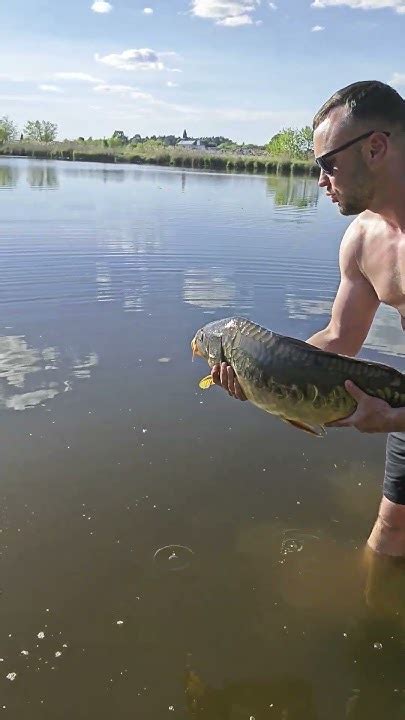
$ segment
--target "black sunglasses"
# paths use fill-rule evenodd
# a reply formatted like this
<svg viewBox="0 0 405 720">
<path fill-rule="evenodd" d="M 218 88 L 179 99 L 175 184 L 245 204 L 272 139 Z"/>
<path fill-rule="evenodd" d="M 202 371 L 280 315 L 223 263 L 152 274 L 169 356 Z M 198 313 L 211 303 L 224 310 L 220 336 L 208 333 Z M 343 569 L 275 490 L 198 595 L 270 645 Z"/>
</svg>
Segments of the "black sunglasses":
<svg viewBox="0 0 405 720">
<path fill-rule="evenodd" d="M 366 138 L 370 137 L 374 133 L 378 131 L 374 130 L 371 130 L 361 135 L 342 145 L 337 148 L 326 153 L 320 156 L 315 158 L 315 161 L 325 174 L 329 176 L 333 176 L 334 172 L 333 160 L 327 159 L 346 149 L 355 143 Z M 387 131 L 382 131 L 388 138 L 391 133 Z"/>
</svg>

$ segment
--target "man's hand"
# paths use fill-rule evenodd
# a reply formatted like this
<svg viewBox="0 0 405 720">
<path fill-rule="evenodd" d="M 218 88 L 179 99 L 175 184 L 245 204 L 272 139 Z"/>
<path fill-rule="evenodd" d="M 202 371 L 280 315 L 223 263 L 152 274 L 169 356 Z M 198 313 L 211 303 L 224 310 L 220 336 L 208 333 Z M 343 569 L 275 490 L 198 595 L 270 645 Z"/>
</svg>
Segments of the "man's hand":
<svg viewBox="0 0 405 720">
<path fill-rule="evenodd" d="M 393 410 L 388 403 L 378 398 L 372 397 L 365 393 L 352 382 L 348 380 L 345 383 L 345 389 L 357 401 L 357 409 L 349 416 L 340 420 L 326 424 L 327 427 L 354 427 L 363 433 L 383 433 L 390 432 L 394 429 L 393 424 Z"/>
<path fill-rule="evenodd" d="M 243 401 L 247 399 L 236 377 L 232 367 L 224 362 L 220 364 L 214 365 L 211 371 L 211 375 L 214 383 L 224 388 L 229 394 L 231 396 Z"/>
</svg>

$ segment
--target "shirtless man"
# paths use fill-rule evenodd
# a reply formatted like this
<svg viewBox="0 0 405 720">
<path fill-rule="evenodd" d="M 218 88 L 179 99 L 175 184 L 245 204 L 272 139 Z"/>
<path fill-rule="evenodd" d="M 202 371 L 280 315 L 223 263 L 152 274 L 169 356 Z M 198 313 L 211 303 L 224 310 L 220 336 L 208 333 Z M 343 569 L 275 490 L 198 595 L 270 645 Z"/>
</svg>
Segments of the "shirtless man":
<svg viewBox="0 0 405 720">
<path fill-rule="evenodd" d="M 335 93 L 319 110 L 313 121 L 315 158 L 321 170 L 318 184 L 338 207 L 342 215 L 357 215 L 344 234 L 340 249 L 341 281 L 333 304 L 330 323 L 306 341 L 324 350 L 354 356 L 360 351 L 380 302 L 398 309 L 405 331 L 405 102 L 392 87 L 376 81 L 356 82 Z M 348 380 L 345 387 L 357 402 L 357 409 L 350 417 L 332 424 L 337 427 L 354 427 L 361 432 L 388 433 L 385 474 L 382 500 L 376 522 L 368 540 L 368 546 L 377 553 L 405 557 L 405 408 L 393 409 L 384 401 L 369 396 Z M 223 363 L 212 368 L 213 381 L 239 400 L 246 400 L 230 366 Z"/>
</svg>

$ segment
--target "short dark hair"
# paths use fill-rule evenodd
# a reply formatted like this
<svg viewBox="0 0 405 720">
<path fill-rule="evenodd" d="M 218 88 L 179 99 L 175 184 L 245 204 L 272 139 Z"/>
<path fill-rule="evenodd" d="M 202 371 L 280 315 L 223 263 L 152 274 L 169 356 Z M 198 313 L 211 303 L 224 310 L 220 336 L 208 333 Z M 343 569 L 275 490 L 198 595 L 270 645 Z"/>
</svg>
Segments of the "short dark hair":
<svg viewBox="0 0 405 720">
<path fill-rule="evenodd" d="M 313 120 L 313 129 L 315 130 L 334 108 L 341 107 L 346 107 L 348 119 L 360 121 L 376 121 L 393 125 L 399 125 L 405 130 L 405 101 L 398 92 L 389 85 L 379 81 L 361 81 L 349 85 L 334 93 L 324 104 L 316 114 Z"/>
</svg>

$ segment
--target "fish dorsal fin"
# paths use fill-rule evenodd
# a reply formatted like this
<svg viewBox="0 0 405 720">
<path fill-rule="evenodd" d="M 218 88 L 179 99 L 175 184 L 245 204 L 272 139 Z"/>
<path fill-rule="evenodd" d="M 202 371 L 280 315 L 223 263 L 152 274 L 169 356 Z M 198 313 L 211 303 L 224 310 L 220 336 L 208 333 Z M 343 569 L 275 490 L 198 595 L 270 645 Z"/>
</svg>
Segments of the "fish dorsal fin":
<svg viewBox="0 0 405 720">
<path fill-rule="evenodd" d="M 299 421 L 283 417 L 282 419 L 286 422 L 299 429 L 316 436 L 321 437 L 325 436 L 326 432 L 324 427 L 320 425 L 312 425 Z"/>
<path fill-rule="evenodd" d="M 211 375 L 210 375 L 203 377 L 199 382 L 199 387 L 202 389 L 207 389 L 214 385 L 214 382 Z"/>
</svg>

